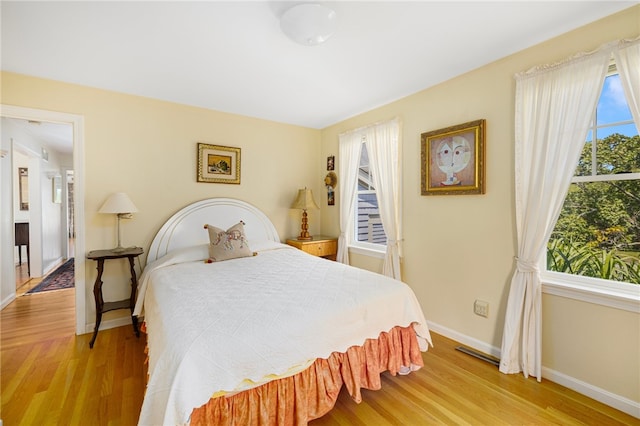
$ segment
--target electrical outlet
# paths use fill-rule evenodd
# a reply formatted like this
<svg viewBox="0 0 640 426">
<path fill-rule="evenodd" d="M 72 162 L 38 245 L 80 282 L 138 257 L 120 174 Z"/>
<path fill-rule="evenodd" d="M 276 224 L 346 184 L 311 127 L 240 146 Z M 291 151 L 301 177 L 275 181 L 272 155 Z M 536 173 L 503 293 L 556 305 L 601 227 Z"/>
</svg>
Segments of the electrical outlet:
<svg viewBox="0 0 640 426">
<path fill-rule="evenodd" d="M 489 303 L 485 301 L 477 300 L 475 300 L 474 305 L 474 313 L 477 315 L 487 318 L 489 315 Z"/>
</svg>

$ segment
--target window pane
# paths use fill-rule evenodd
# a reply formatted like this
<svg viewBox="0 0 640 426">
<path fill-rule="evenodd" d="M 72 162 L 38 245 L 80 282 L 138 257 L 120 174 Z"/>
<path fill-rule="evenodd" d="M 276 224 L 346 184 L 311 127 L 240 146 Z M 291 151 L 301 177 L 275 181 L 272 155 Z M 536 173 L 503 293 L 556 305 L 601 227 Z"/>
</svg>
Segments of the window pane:
<svg viewBox="0 0 640 426">
<path fill-rule="evenodd" d="M 598 165 L 597 170 L 597 174 L 616 174 L 636 172 L 640 171 L 640 137 L 636 136 L 631 138 L 616 133 L 603 139 L 598 139 L 597 150 Z"/>
<path fill-rule="evenodd" d="M 609 136 L 617 133 L 626 136 L 631 137 L 635 135 L 638 135 L 638 131 L 634 123 L 630 123 L 626 124 L 622 124 L 611 126 L 604 126 L 597 129 L 597 139 L 603 139 Z"/>
<path fill-rule="evenodd" d="M 592 175 L 592 153 L 593 145 L 591 140 L 587 140 L 584 146 L 576 169 L 575 176 L 588 176 Z"/>
<path fill-rule="evenodd" d="M 616 74 L 606 77 L 601 95 L 597 107 L 597 125 L 628 120 L 632 120 L 631 113 L 625 98 L 622 86 L 621 86 L 619 74 Z"/>
<path fill-rule="evenodd" d="M 603 138 L 598 137 L 595 155 L 597 159 L 595 174 L 600 175 L 618 174 L 625 173 L 640 172 L 640 137 L 634 127 L 629 133 L 635 133 L 635 136 L 631 137 L 618 133 L 611 134 Z M 592 170 L 593 149 L 593 145 L 591 141 L 587 141 L 584 146 L 578 164 L 575 175 L 578 176 L 589 176 L 594 174 Z"/>
<path fill-rule="evenodd" d="M 560 216 L 548 244 L 547 261 L 547 270 L 625 282 L 640 284 L 640 181 L 636 180 L 618 181 L 575 183 L 571 185 Z"/>
<path fill-rule="evenodd" d="M 386 245 L 386 235 L 383 228 L 379 212 L 377 196 L 373 184 L 373 179 L 370 172 L 368 153 L 365 145 L 363 142 L 361 152 L 360 163 L 358 173 L 358 186 L 356 212 L 356 241 L 363 242 Z"/>
<path fill-rule="evenodd" d="M 361 150 L 361 154 L 358 172 L 358 191 L 365 190 L 374 190 L 372 177 L 370 173 L 369 160 L 368 156 L 368 152 L 364 143 L 363 142 Z"/>
<path fill-rule="evenodd" d="M 380 217 L 377 198 L 375 192 L 358 192 L 357 217 L 357 241 L 374 243 L 379 244 L 386 244 L 386 235 L 384 231 Z"/>
</svg>

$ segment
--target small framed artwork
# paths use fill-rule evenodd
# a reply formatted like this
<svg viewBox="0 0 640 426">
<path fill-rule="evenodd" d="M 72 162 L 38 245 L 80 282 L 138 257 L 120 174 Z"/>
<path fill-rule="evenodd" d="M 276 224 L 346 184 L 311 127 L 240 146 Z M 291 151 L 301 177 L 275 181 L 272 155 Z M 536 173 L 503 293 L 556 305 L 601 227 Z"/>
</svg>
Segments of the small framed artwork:
<svg viewBox="0 0 640 426">
<path fill-rule="evenodd" d="M 327 157 L 327 171 L 333 171 L 335 167 L 335 156 L 332 155 L 332 156 Z"/>
<path fill-rule="evenodd" d="M 56 204 L 60 204 L 61 203 L 62 195 L 62 181 L 61 176 L 54 176 L 52 179 L 52 202 Z"/>
<path fill-rule="evenodd" d="M 197 143 L 197 182 L 217 183 L 240 184 L 240 164 L 241 160 L 240 156 L 241 150 L 240 148 L 206 144 L 204 143 Z"/>
<path fill-rule="evenodd" d="M 22 167 L 18 167 L 19 185 L 19 195 L 20 211 L 29 211 L 29 197 L 28 172 L 28 168 Z"/>
<path fill-rule="evenodd" d="M 485 120 L 481 119 L 421 134 L 421 195 L 448 195 L 485 194 Z"/>
</svg>

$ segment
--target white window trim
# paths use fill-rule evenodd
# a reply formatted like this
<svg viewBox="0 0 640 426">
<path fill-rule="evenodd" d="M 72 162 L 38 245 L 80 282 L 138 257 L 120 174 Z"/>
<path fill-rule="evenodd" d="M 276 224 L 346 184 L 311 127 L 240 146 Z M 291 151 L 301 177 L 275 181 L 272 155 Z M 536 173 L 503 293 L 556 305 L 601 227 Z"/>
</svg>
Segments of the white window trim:
<svg viewBox="0 0 640 426">
<path fill-rule="evenodd" d="M 355 243 L 353 239 L 349 245 L 349 252 L 352 253 L 371 257 L 375 258 L 384 259 L 386 251 L 386 246 L 382 246 L 379 244 L 361 242 Z"/>
<path fill-rule="evenodd" d="M 559 296 L 632 312 L 640 313 L 640 285 L 630 284 L 607 280 L 549 271 L 542 269 L 541 271 L 542 293 Z"/>
<path fill-rule="evenodd" d="M 577 176 L 572 177 L 572 183 L 589 182 L 602 182 L 617 181 L 636 180 L 640 180 L 640 173 L 620 173 L 622 174 L 610 175 L 599 175 Z"/>
</svg>

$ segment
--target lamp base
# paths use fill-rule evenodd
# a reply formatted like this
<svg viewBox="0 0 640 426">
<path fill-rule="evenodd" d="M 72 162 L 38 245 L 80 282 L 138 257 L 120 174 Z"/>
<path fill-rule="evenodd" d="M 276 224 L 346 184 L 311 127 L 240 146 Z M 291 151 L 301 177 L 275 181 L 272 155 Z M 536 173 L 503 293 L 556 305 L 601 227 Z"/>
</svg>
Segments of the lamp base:
<svg viewBox="0 0 640 426">
<path fill-rule="evenodd" d="M 121 226 L 120 222 L 122 218 L 130 218 L 133 216 L 129 213 L 118 213 L 117 216 L 117 247 L 111 249 L 112 252 L 117 253 L 121 253 L 131 248 L 132 247 L 123 247 L 121 244 Z"/>
<path fill-rule="evenodd" d="M 304 241 L 312 240 L 312 236 L 309 234 L 308 229 L 308 222 L 307 213 L 306 209 L 303 209 L 301 228 L 301 232 L 300 234 L 297 238 L 297 240 Z"/>
</svg>

